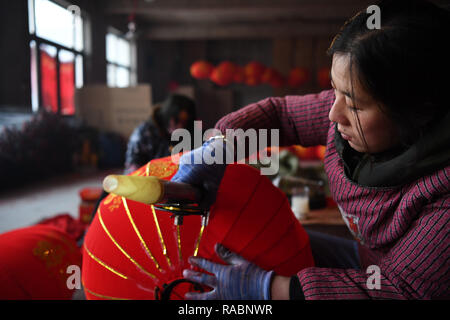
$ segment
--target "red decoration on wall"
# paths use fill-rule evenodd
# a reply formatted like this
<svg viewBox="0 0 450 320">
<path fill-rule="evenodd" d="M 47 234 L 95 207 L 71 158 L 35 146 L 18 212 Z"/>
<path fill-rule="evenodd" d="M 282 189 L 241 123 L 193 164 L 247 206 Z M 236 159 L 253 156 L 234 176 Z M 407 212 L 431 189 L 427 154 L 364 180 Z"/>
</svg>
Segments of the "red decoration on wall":
<svg viewBox="0 0 450 320">
<path fill-rule="evenodd" d="M 233 63 L 229 61 L 224 61 L 219 64 L 212 72 L 210 78 L 213 82 L 220 86 L 226 86 L 233 82 L 235 70 L 236 70 L 236 65 Z"/>
<path fill-rule="evenodd" d="M 51 56 L 47 52 L 40 50 L 41 58 L 41 82 L 42 104 L 45 109 L 52 112 L 57 113 L 58 109 L 57 100 L 57 65 L 56 58 Z"/>
<path fill-rule="evenodd" d="M 330 71 L 331 71 L 329 67 L 324 67 L 320 69 L 317 74 L 317 79 L 319 87 L 323 89 L 330 88 L 331 88 L 331 84 Z"/>
<path fill-rule="evenodd" d="M 208 62 L 203 60 L 199 60 L 191 65 L 190 70 L 191 76 L 197 79 L 209 79 L 214 68 L 212 64 Z"/>
<path fill-rule="evenodd" d="M 309 75 L 309 71 L 307 69 L 299 67 L 298 67 L 291 69 L 290 73 L 288 77 L 288 85 L 292 88 L 298 88 L 300 87 L 309 81 L 310 77 Z"/>
<path fill-rule="evenodd" d="M 75 91 L 74 74 L 74 62 L 69 62 L 65 63 L 60 63 L 60 83 L 61 105 L 61 114 L 66 115 L 72 115 L 75 113 L 74 98 Z"/>
<path fill-rule="evenodd" d="M 256 61 L 249 62 L 244 68 L 245 79 L 245 83 L 250 86 L 253 86 L 258 85 L 262 82 L 262 77 L 266 69 L 266 67 L 262 64 L 261 63 Z"/>
</svg>

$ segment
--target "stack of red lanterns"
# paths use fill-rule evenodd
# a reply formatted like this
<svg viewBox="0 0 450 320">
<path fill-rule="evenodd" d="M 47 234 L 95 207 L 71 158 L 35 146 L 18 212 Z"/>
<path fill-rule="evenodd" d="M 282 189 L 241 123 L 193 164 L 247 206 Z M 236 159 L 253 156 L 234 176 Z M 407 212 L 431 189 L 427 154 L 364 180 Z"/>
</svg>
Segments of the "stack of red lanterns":
<svg viewBox="0 0 450 320">
<path fill-rule="evenodd" d="M 263 84 L 267 84 L 275 88 L 280 88 L 286 86 L 293 88 L 299 88 L 305 85 L 311 80 L 311 76 L 309 70 L 303 67 L 296 67 L 291 69 L 289 75 L 286 77 L 274 68 L 265 66 L 261 63 L 257 61 L 252 61 L 244 66 L 240 66 L 230 61 L 224 61 L 215 66 L 209 62 L 204 60 L 199 60 L 192 64 L 190 70 L 192 77 L 199 80 L 208 79 L 220 86 L 227 86 L 233 83 L 243 83 L 249 86 L 255 86 Z M 329 68 L 321 68 L 317 74 L 317 80 L 320 88 L 328 88 L 330 85 Z"/>
</svg>

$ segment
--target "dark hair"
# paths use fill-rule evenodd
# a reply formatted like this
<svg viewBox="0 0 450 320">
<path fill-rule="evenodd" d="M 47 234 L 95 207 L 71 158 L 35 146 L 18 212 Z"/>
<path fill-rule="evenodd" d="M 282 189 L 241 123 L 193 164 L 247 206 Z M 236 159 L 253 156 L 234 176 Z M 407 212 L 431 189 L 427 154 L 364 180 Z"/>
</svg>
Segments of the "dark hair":
<svg viewBox="0 0 450 320">
<path fill-rule="evenodd" d="M 367 20 L 372 14 L 362 10 L 346 22 L 331 44 L 327 52 L 331 56 L 335 54 L 350 55 L 350 74 L 354 73 L 363 87 L 375 100 L 380 102 L 382 110 L 397 124 L 401 142 L 405 145 L 411 145 L 448 112 L 447 88 L 450 75 L 448 45 L 450 26 L 450 12 L 426 1 L 414 0 L 386 0 L 378 2 L 381 14 L 381 29 L 371 29 L 367 28 Z"/>
<path fill-rule="evenodd" d="M 190 127 L 187 128 L 190 132 L 193 128 L 193 122 L 196 118 L 196 109 L 195 102 L 191 99 L 185 96 L 177 94 L 171 94 L 161 105 L 161 106 L 158 110 L 157 117 L 160 125 L 167 129 L 170 119 L 174 118 L 178 122 L 178 116 L 181 111 L 185 111 L 189 114 L 189 119 L 188 123 Z"/>
</svg>

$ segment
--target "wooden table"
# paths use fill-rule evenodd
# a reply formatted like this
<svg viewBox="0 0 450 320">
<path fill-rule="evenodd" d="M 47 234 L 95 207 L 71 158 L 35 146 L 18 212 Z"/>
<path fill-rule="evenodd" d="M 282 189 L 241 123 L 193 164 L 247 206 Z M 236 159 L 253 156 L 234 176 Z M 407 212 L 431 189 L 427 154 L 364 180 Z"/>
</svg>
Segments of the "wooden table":
<svg viewBox="0 0 450 320">
<path fill-rule="evenodd" d="M 315 210 L 311 210 L 308 214 L 306 218 L 299 220 L 302 225 L 311 225 L 315 224 L 334 225 L 345 225 L 345 223 L 338 208 L 336 207 L 330 207 L 332 208 L 327 208 Z"/>
<path fill-rule="evenodd" d="M 316 210 L 311 210 L 308 214 L 307 218 L 299 220 L 303 227 L 307 230 L 311 230 L 325 233 L 354 240 L 354 239 L 344 221 L 338 208 L 336 207 L 327 208 Z"/>
</svg>

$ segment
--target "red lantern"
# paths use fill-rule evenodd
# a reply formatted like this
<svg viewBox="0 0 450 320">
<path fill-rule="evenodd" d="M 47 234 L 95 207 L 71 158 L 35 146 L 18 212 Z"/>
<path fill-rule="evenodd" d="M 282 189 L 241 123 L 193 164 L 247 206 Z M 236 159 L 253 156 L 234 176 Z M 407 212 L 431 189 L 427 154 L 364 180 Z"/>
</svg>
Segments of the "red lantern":
<svg viewBox="0 0 450 320">
<path fill-rule="evenodd" d="M 233 82 L 238 83 L 243 83 L 245 78 L 244 72 L 244 68 L 240 66 L 236 66 L 235 73 L 234 72 Z"/>
<path fill-rule="evenodd" d="M 69 277 L 73 279 L 74 270 L 68 267 L 80 268 L 82 261 L 82 255 L 80 250 L 77 246 L 76 240 L 68 233 L 58 226 L 37 224 L 33 226 L 13 230 L 0 235 L 0 300 L 28 300 L 32 299 L 41 300 L 54 299 L 70 300 L 74 292 L 68 287 L 68 283 L 72 283 Z"/>
<path fill-rule="evenodd" d="M 274 77 L 275 76 L 277 71 L 275 69 L 271 68 L 266 68 L 262 76 L 261 81 L 263 83 L 270 83 L 270 82 Z"/>
<path fill-rule="evenodd" d="M 288 79 L 288 85 L 292 88 L 298 88 L 308 82 L 309 78 L 309 74 L 308 70 L 304 68 L 297 67 L 293 69 L 290 72 Z"/>
<path fill-rule="evenodd" d="M 248 85 L 252 86 L 260 84 L 262 80 L 262 77 L 266 69 L 266 67 L 259 62 L 255 61 L 253 61 L 249 63 L 244 67 L 245 79 L 245 83 Z"/>
<path fill-rule="evenodd" d="M 226 86 L 233 82 L 235 70 L 236 70 L 236 65 L 233 63 L 229 61 L 224 61 L 219 64 L 212 72 L 210 79 L 212 81 L 218 85 L 222 86 Z"/>
<path fill-rule="evenodd" d="M 196 62 L 191 65 L 190 72 L 192 76 L 193 77 L 197 79 L 207 79 L 209 78 L 214 67 L 212 64 L 206 61 L 201 60 Z"/>
<path fill-rule="evenodd" d="M 262 77 L 262 82 L 265 83 L 269 84 L 273 87 L 278 88 L 282 87 L 284 84 L 284 79 L 282 75 L 276 70 L 272 68 L 267 68 L 263 74 Z"/>
<path fill-rule="evenodd" d="M 319 87 L 323 89 L 330 88 L 331 88 L 330 67 L 324 67 L 319 70 L 317 75 L 317 79 Z"/>
<path fill-rule="evenodd" d="M 111 194 L 103 200 L 85 238 L 82 274 L 85 293 L 88 299 L 155 299 L 164 297 L 174 299 L 183 299 L 185 292 L 207 290 L 207 288 L 197 287 L 183 279 L 182 270 L 189 267 L 188 256 L 197 255 L 223 264 L 214 251 L 214 244 L 219 243 L 266 270 L 274 270 L 277 274 L 289 276 L 304 268 L 314 265 L 307 234 L 291 211 L 287 197 L 256 169 L 244 164 L 229 164 L 226 170 L 218 191 L 216 201 L 211 208 L 207 225 L 202 227 L 200 216 L 194 215 L 185 216 L 182 225 L 175 226 L 170 213 L 157 209 L 156 207 L 133 201 Z M 152 161 L 132 174 L 135 175 L 151 175 L 168 180 L 176 173 L 178 166 L 168 157 Z"/>
</svg>

